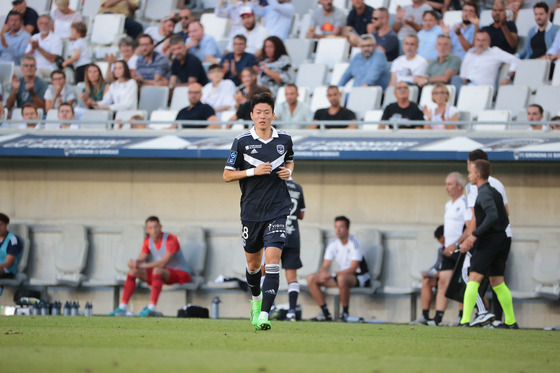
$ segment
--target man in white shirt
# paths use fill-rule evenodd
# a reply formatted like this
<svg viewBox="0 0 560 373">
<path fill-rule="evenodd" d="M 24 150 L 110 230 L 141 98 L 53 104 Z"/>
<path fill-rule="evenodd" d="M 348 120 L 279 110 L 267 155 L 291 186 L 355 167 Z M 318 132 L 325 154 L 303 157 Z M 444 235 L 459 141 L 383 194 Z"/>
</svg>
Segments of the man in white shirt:
<svg viewBox="0 0 560 373">
<path fill-rule="evenodd" d="M 52 22 L 50 16 L 46 15 L 43 15 L 38 18 L 37 25 L 39 31 L 40 32 L 32 36 L 25 51 L 25 55 L 33 55 L 36 59 L 39 76 L 46 79 L 52 71 L 57 69 L 55 61 L 56 57 L 62 55 L 63 45 L 62 40 L 51 31 L 52 27 Z"/>
<path fill-rule="evenodd" d="M 408 34 L 403 41 L 403 50 L 404 54 L 394 60 L 391 66 L 391 76 L 390 85 L 395 86 L 398 82 L 403 81 L 410 84 L 414 83 L 414 79 L 422 78 L 425 74 L 428 62 L 421 56 L 417 54 L 418 47 L 419 43 L 417 35 Z"/>
<path fill-rule="evenodd" d="M 66 84 L 66 76 L 63 70 L 56 70 L 51 73 L 51 78 L 52 84 L 48 86 L 44 96 L 45 102 L 45 111 L 47 112 L 52 109 L 58 109 L 62 103 L 68 103 L 72 106 L 76 100 L 76 96 L 74 91 L 71 87 Z"/>
<path fill-rule="evenodd" d="M 220 65 L 218 64 L 212 64 L 209 68 L 208 75 L 210 82 L 203 87 L 201 102 L 209 105 L 213 108 L 217 115 L 219 120 L 226 120 L 230 118 L 221 118 L 221 114 L 225 111 L 235 107 L 236 101 L 235 103 L 234 95 L 237 90 L 235 84 L 230 80 L 224 79 L 224 74 Z"/>
<path fill-rule="evenodd" d="M 325 251 L 323 262 L 319 272 L 308 275 L 307 281 L 310 292 L 314 299 L 320 307 L 322 311 L 311 321 L 332 321 L 332 317 L 325 303 L 325 297 L 321 289 L 321 286 L 334 288 L 338 286 L 340 299 L 343 309 L 341 320 L 346 321 L 348 314 L 350 295 L 350 289 L 354 287 L 367 287 L 370 283 L 370 277 L 360 241 L 354 236 L 349 234 L 350 220 L 344 216 L 339 216 L 335 218 L 334 227 L 336 238 L 330 241 Z M 328 272 L 333 260 L 337 262 L 339 269 L 337 272 Z"/>
<path fill-rule="evenodd" d="M 299 95 L 298 88 L 295 84 L 290 84 L 285 87 L 285 97 L 286 101 L 282 103 L 277 111 L 277 115 L 278 121 L 293 122 L 307 122 L 313 120 L 313 114 L 306 103 L 298 100 Z M 302 128 L 307 128 L 307 125 L 300 124 L 300 125 L 287 127 L 287 129 Z"/>
<path fill-rule="evenodd" d="M 270 33 L 271 36 L 276 36 L 283 40 L 287 39 L 290 33 L 295 11 L 294 7 L 291 3 L 291 0 L 267 0 L 268 4 L 263 7 L 259 6 L 259 0 L 253 0 L 253 11 L 257 16 L 265 18 L 265 26 Z"/>
<path fill-rule="evenodd" d="M 490 47 L 491 40 L 487 31 L 483 30 L 479 30 L 474 37 L 474 48 L 468 51 L 461 66 L 460 75 L 452 78 L 450 83 L 457 87 L 457 94 L 463 85 L 488 85 L 496 88 L 500 67 L 505 63 L 510 65 L 509 69 L 508 78 L 503 79 L 500 83 L 502 85 L 509 84 L 512 80 L 512 78 L 515 73 L 519 59 L 513 55 L 508 53 L 497 47 Z"/>
<path fill-rule="evenodd" d="M 245 52 L 253 54 L 258 57 L 260 56 L 264 41 L 269 35 L 269 31 L 264 27 L 258 24 L 257 24 L 255 15 L 250 7 L 244 7 L 240 9 L 239 14 L 242 23 L 242 27 L 236 35 L 243 35 L 247 39 Z M 233 51 L 233 37 L 228 44 L 225 53 Z"/>
<path fill-rule="evenodd" d="M 71 123 L 76 120 L 74 110 L 71 104 L 67 103 L 62 103 L 58 109 L 58 118 L 61 122 L 58 129 L 78 129 L 80 128 L 79 124 Z"/>
</svg>

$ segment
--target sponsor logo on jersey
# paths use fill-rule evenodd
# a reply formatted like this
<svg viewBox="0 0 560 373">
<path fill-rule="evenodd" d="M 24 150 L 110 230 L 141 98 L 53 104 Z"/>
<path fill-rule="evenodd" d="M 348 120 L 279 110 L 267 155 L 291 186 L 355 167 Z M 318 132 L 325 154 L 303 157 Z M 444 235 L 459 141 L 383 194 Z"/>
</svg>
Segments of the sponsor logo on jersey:
<svg viewBox="0 0 560 373">
<path fill-rule="evenodd" d="M 246 150 L 255 149 L 260 149 L 262 148 L 262 144 L 255 144 L 251 145 L 246 145 L 245 148 Z"/>
<path fill-rule="evenodd" d="M 277 146 L 277 152 L 281 155 L 283 155 L 285 151 L 284 145 L 280 145 L 282 144 L 278 145 Z"/>
<path fill-rule="evenodd" d="M 255 149 L 254 149 L 249 153 L 252 154 L 256 154 L 259 152 Z"/>
</svg>

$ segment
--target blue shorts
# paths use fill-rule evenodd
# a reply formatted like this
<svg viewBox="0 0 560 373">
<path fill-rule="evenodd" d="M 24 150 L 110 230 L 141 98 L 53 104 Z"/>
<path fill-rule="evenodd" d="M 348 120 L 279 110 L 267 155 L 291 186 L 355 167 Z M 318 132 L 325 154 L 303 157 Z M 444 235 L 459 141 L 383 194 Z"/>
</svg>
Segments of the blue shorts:
<svg viewBox="0 0 560 373">
<path fill-rule="evenodd" d="M 242 230 L 241 234 L 244 250 L 248 253 L 257 253 L 262 249 L 271 246 L 277 247 L 282 250 L 286 240 L 286 222 L 287 218 L 285 216 L 264 222 L 258 222 L 242 221 Z"/>
</svg>

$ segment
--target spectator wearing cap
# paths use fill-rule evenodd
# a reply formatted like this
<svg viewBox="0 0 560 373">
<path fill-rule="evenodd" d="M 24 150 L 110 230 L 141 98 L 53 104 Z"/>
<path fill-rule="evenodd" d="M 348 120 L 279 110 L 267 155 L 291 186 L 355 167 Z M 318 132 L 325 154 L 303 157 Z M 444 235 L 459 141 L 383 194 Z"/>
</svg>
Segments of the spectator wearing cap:
<svg viewBox="0 0 560 373">
<path fill-rule="evenodd" d="M 167 86 L 170 73 L 170 64 L 169 59 L 162 54 L 154 51 L 154 43 L 152 37 L 147 34 L 141 34 L 138 38 L 138 49 L 140 53 L 136 65 L 137 69 L 135 78 L 138 84 L 161 86 Z"/>
<path fill-rule="evenodd" d="M 242 7 L 239 11 L 239 16 L 242 23 L 242 30 L 239 31 L 237 35 L 243 35 L 246 39 L 246 45 L 245 52 L 253 54 L 258 57 L 262 53 L 261 49 L 265 39 L 269 36 L 269 31 L 264 27 L 258 24 L 257 24 L 255 15 L 250 7 Z M 226 48 L 226 52 L 234 51 L 233 39 L 231 39 Z"/>
<path fill-rule="evenodd" d="M 23 27 L 23 16 L 19 13 L 13 10 L 8 14 L 7 21 L 7 28 L 3 28 L 0 37 L 0 61 L 5 62 L 12 62 L 16 65 L 20 64 L 21 59 L 24 54 L 29 40 L 31 36 Z"/>
<path fill-rule="evenodd" d="M 276 36 L 283 40 L 287 39 L 290 32 L 295 11 L 293 4 L 291 4 L 291 0 L 267 0 L 268 4 L 269 5 L 261 6 L 259 0 L 253 0 L 252 8 L 254 13 L 256 16 L 265 18 L 265 26 L 271 36 Z"/>
<path fill-rule="evenodd" d="M 33 9 L 27 6 L 26 1 L 22 0 L 16 0 L 11 2 L 13 7 L 12 11 L 22 14 L 23 18 L 23 29 L 32 35 L 38 33 L 39 31 L 37 27 L 38 13 Z M 2 29 L 2 34 L 7 30 L 8 16 Z"/>
<path fill-rule="evenodd" d="M 203 25 L 199 22 L 195 21 L 190 24 L 188 29 L 189 33 L 189 37 L 186 42 L 186 44 L 188 51 L 198 58 L 202 62 L 212 62 L 210 63 L 218 62 L 221 54 L 215 39 L 211 35 L 205 34 Z"/>
<path fill-rule="evenodd" d="M 221 64 L 226 79 L 232 80 L 237 85 L 241 85 L 240 75 L 242 70 L 247 67 L 252 67 L 258 64 L 258 60 L 255 55 L 246 52 L 247 40 L 244 35 L 236 35 L 233 40 L 233 52 L 226 53 L 223 57 L 220 64 Z"/>
<path fill-rule="evenodd" d="M 101 14 L 107 13 L 116 14 L 122 14 L 126 17 L 125 20 L 125 31 L 130 37 L 135 38 L 142 33 L 143 27 L 141 24 L 134 20 L 134 16 L 137 9 L 139 8 L 140 0 L 100 0 L 100 7 L 98 13 Z"/>
<path fill-rule="evenodd" d="M 176 24 L 180 20 L 173 15 L 171 15 L 166 17 L 161 21 L 159 26 L 151 26 L 145 29 L 144 33 L 151 36 L 154 42 L 155 46 L 154 50 L 166 56 L 169 56 L 169 39 L 173 33 Z"/>
</svg>

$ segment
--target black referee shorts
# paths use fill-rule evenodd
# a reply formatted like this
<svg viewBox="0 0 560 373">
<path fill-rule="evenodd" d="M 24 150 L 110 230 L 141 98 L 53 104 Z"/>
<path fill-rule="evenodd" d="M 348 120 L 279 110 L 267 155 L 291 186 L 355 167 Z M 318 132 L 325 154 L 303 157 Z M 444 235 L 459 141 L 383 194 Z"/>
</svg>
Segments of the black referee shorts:
<svg viewBox="0 0 560 373">
<path fill-rule="evenodd" d="M 470 271 L 489 276 L 504 276 L 506 264 L 510 249 L 511 243 L 511 239 L 505 236 L 505 234 L 497 234 L 493 235 L 486 235 L 477 239 L 478 244 L 472 253 Z"/>
<path fill-rule="evenodd" d="M 296 270 L 302 268 L 302 263 L 300 257 L 300 247 L 291 247 L 285 246 L 282 252 L 281 260 L 282 264 L 282 268 L 285 269 Z"/>
</svg>

